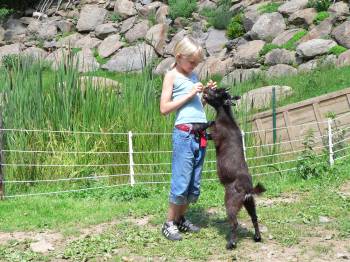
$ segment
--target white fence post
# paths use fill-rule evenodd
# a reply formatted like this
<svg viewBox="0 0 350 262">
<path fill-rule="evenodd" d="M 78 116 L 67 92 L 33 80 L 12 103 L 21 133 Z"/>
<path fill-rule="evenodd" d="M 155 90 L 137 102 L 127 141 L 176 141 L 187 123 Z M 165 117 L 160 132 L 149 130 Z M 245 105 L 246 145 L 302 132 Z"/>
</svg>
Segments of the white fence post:
<svg viewBox="0 0 350 262">
<path fill-rule="evenodd" d="M 131 186 L 134 186 L 135 182 L 134 175 L 134 168 L 133 151 L 132 134 L 132 133 L 130 130 L 128 133 L 129 150 L 129 158 L 130 174 L 130 182 Z"/>
<path fill-rule="evenodd" d="M 332 137 L 332 130 L 331 125 L 333 120 L 329 118 L 328 119 L 328 138 L 329 154 L 329 162 L 332 167 L 334 164 L 334 158 Z"/>
<path fill-rule="evenodd" d="M 242 129 L 241 131 L 242 139 L 243 150 L 245 162 L 247 159 L 246 158 L 246 154 L 245 139 L 245 133 Z"/>
</svg>

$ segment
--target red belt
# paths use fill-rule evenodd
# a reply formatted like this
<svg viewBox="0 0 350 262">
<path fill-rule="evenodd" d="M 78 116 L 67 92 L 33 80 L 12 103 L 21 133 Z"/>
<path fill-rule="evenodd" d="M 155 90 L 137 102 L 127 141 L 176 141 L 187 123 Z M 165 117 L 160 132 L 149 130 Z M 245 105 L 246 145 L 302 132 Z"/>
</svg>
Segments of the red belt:
<svg viewBox="0 0 350 262">
<path fill-rule="evenodd" d="M 203 130 L 198 131 L 192 130 L 192 126 L 187 124 L 178 124 L 180 125 L 175 125 L 175 129 L 176 128 L 182 131 L 189 132 L 192 134 L 198 134 L 200 139 L 200 146 L 201 148 L 205 148 L 207 145 L 207 139 L 206 132 L 207 131 Z"/>
</svg>

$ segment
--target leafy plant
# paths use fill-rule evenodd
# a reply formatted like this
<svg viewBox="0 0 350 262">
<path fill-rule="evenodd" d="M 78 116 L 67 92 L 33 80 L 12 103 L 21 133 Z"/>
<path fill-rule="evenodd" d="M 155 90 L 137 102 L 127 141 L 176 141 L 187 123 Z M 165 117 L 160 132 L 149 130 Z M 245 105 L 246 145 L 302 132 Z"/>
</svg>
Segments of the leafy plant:
<svg viewBox="0 0 350 262">
<path fill-rule="evenodd" d="M 342 53 L 348 50 L 348 49 L 340 45 L 337 45 L 333 47 L 329 50 L 329 54 L 333 54 L 337 56 L 338 56 Z"/>
<path fill-rule="evenodd" d="M 14 12 L 14 10 L 12 9 L 4 8 L 0 8 L 0 23 L 3 23 L 8 16 Z"/>
<path fill-rule="evenodd" d="M 220 5 L 220 2 L 218 8 L 215 9 L 211 8 L 205 8 L 201 11 L 200 15 L 207 17 L 208 25 L 212 26 L 217 29 L 222 30 L 227 29 L 231 21 L 233 14 L 229 9 L 230 9 L 230 5 L 224 1 Z"/>
<path fill-rule="evenodd" d="M 232 39 L 242 36 L 245 32 L 242 22 L 242 14 L 238 14 L 232 18 L 230 24 L 228 25 L 227 32 L 227 36 Z"/>
<path fill-rule="evenodd" d="M 153 9 L 148 15 L 148 20 L 151 26 L 155 25 L 156 23 L 157 25 L 156 14 L 156 13 Z"/>
<path fill-rule="evenodd" d="M 314 21 L 315 24 L 318 24 L 330 16 L 328 12 L 326 11 L 322 11 L 318 13 L 315 18 Z"/>
<path fill-rule="evenodd" d="M 168 1 L 169 7 L 169 14 L 170 16 L 173 20 L 178 17 L 183 17 L 187 18 L 191 17 L 192 12 L 196 11 L 197 9 L 197 1 L 193 0 L 170 0 Z"/>
<path fill-rule="evenodd" d="M 309 179 L 321 176 L 329 171 L 329 165 L 327 161 L 327 156 L 326 152 L 318 154 L 314 151 L 315 143 L 314 137 L 313 130 L 309 130 L 303 142 L 304 148 L 298 160 L 297 165 L 297 174 L 303 179 Z"/>
<path fill-rule="evenodd" d="M 309 0 L 307 6 L 309 8 L 314 8 L 319 12 L 323 11 L 327 11 L 332 2 L 331 0 Z"/>
<path fill-rule="evenodd" d="M 261 14 L 266 13 L 268 13 L 277 12 L 278 8 L 281 4 L 282 3 L 270 2 L 272 3 L 268 3 L 263 5 L 258 8 L 258 10 Z"/>
<path fill-rule="evenodd" d="M 113 12 L 111 14 L 110 12 L 109 19 L 110 21 L 114 22 L 118 22 L 122 21 L 122 17 L 117 13 Z"/>
<path fill-rule="evenodd" d="M 265 44 L 261 50 L 260 49 L 259 55 L 262 56 L 266 55 L 268 53 L 274 49 L 280 48 L 281 47 L 275 44 L 270 43 L 266 43 L 268 44 Z"/>
</svg>

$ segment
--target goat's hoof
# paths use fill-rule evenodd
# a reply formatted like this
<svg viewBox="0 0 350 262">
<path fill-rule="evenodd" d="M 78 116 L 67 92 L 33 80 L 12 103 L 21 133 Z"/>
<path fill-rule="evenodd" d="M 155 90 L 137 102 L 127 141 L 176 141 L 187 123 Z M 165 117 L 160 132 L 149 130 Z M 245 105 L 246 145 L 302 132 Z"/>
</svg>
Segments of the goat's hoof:
<svg viewBox="0 0 350 262">
<path fill-rule="evenodd" d="M 236 242 L 232 241 L 229 241 L 226 246 L 226 249 L 231 250 L 235 248 L 236 248 L 237 245 Z"/>
<path fill-rule="evenodd" d="M 254 241 L 257 242 L 261 242 L 262 239 L 261 236 L 254 236 Z"/>
</svg>

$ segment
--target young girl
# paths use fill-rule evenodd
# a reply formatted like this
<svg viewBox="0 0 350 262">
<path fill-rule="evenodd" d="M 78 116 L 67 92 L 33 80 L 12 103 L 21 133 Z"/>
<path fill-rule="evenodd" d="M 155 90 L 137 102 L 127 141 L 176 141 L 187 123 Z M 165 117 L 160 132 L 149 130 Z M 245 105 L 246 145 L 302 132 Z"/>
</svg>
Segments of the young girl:
<svg viewBox="0 0 350 262">
<path fill-rule="evenodd" d="M 184 216 L 189 204 L 197 201 L 200 193 L 200 182 L 205 153 L 205 146 L 201 146 L 198 138 L 198 134 L 192 129 L 194 124 L 207 123 L 206 117 L 201 100 L 201 93 L 204 87 L 193 72 L 194 68 L 203 60 L 203 48 L 190 37 L 186 37 L 177 43 L 174 50 L 174 54 L 176 62 L 171 70 L 167 72 L 164 78 L 160 104 L 160 112 L 165 115 L 170 113 L 176 110 L 176 115 L 175 126 L 173 130 L 173 144 L 172 167 L 171 188 L 169 198 L 169 206 L 167 219 L 162 228 L 162 232 L 165 237 L 170 240 L 181 240 L 182 238 L 179 232 L 198 232 L 200 229 L 189 221 Z M 211 88 L 215 88 L 217 83 L 210 81 L 206 85 Z"/>
</svg>

